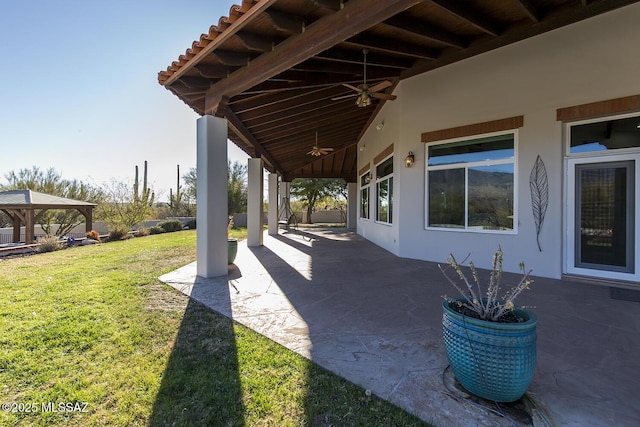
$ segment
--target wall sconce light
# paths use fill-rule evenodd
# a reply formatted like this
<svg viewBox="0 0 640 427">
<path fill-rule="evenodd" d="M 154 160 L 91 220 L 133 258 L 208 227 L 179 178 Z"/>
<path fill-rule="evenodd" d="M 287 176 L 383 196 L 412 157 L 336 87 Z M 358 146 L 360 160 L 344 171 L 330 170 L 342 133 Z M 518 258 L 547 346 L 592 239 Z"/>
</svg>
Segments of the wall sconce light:
<svg viewBox="0 0 640 427">
<path fill-rule="evenodd" d="M 365 176 L 365 182 L 368 183 L 372 180 L 372 176 L 370 172 Z"/>
<path fill-rule="evenodd" d="M 415 157 L 412 151 L 409 151 L 409 152 L 406 158 L 405 159 L 405 165 L 407 168 L 411 168 L 413 166 L 415 159 Z"/>
<path fill-rule="evenodd" d="M 384 121 L 383 121 L 379 123 L 378 123 L 376 127 L 377 130 L 379 131 L 383 129 L 384 127 Z"/>
</svg>

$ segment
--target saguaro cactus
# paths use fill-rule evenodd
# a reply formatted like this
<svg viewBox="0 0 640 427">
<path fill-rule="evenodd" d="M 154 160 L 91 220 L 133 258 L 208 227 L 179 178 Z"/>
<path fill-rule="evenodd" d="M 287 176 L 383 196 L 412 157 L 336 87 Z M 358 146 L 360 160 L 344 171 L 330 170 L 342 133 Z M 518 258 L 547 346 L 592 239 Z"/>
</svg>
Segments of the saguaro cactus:
<svg viewBox="0 0 640 427">
<path fill-rule="evenodd" d="M 176 184 L 177 182 L 176 192 L 174 196 L 172 189 L 170 187 L 169 202 L 169 207 L 171 212 L 173 216 L 178 216 L 183 205 L 182 201 L 183 197 L 183 193 L 181 192 L 180 175 L 180 168 L 177 164 L 177 179 Z"/>
</svg>

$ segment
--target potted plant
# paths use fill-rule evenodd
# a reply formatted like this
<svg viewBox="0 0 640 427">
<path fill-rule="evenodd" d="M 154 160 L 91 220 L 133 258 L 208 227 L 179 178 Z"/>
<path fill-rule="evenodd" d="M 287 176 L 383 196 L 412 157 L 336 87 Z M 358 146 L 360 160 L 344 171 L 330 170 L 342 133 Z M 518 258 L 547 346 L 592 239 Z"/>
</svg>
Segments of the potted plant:
<svg viewBox="0 0 640 427">
<path fill-rule="evenodd" d="M 511 402 L 520 398 L 526 391 L 532 379 L 536 364 L 536 315 L 522 307 L 516 307 L 514 302 L 518 295 L 532 283 L 530 276 L 531 270 L 525 272 L 523 262 L 520 266 L 523 276 L 517 284 L 509 288 L 504 294 L 500 295 L 500 283 L 503 271 L 503 253 L 500 247 L 494 254 L 489 280 L 485 288 L 481 285 L 478 272 L 472 261 L 467 265 L 473 279 L 469 280 L 461 265 L 451 253 L 448 259 L 446 267 L 439 266 L 446 279 L 459 292 L 460 297 L 453 299 L 446 297 L 443 303 L 443 336 L 445 349 L 454 375 L 461 385 L 472 394 L 497 402 Z M 455 276 L 449 272 L 450 268 L 455 272 Z"/>
<path fill-rule="evenodd" d="M 228 262 L 229 265 L 233 263 L 236 257 L 237 253 L 237 238 L 228 237 Z M 228 236 L 234 224 L 233 221 L 233 216 L 229 216 L 229 220 L 228 224 L 227 231 Z"/>
</svg>

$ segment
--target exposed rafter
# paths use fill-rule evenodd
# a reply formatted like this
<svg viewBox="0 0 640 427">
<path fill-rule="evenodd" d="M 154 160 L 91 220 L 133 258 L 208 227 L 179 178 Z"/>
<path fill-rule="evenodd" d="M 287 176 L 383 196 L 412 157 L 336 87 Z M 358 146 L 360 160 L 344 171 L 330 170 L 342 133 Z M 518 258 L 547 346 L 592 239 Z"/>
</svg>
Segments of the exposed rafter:
<svg viewBox="0 0 640 427">
<path fill-rule="evenodd" d="M 636 2 L 640 0 L 511 0 L 475 2 L 468 0 L 241 0 L 241 6 L 230 8 L 229 17 L 222 17 L 183 54 L 158 76 L 159 82 L 199 114 L 214 114 L 228 119 L 230 139 L 251 156 L 263 158 L 268 168 L 288 179 L 296 177 L 343 177 L 351 181 L 357 180 L 358 142 L 378 120 L 390 94 L 402 99 L 402 92 L 393 93 L 400 81 L 418 74 L 498 48 Z M 319 159 L 306 155 L 314 142 L 312 136 L 318 127 L 322 128 L 320 145 L 336 150 Z M 366 80 L 368 87 L 379 87 L 376 93 L 387 99 L 372 98 L 369 106 L 355 103 Z M 367 64 L 365 69 L 362 51 L 368 49 Z"/>
<path fill-rule="evenodd" d="M 393 27 L 398 31 L 403 31 L 408 32 L 428 40 L 447 45 L 455 48 L 462 49 L 466 47 L 467 43 L 463 38 L 447 32 L 433 26 L 426 26 L 423 22 L 404 15 L 399 15 L 390 18 L 383 22 L 385 24 Z"/>
<path fill-rule="evenodd" d="M 247 144 L 253 147 L 258 155 L 262 157 L 264 161 L 268 164 L 267 168 L 284 176 L 284 171 L 280 166 L 276 160 L 272 158 L 270 154 L 266 152 L 262 146 L 246 128 L 242 122 L 238 119 L 232 111 L 225 107 L 224 109 L 224 115 L 234 133 L 244 140 Z"/>
<path fill-rule="evenodd" d="M 539 22 L 543 19 L 543 15 L 540 11 L 538 7 L 530 0 L 517 0 L 517 2 L 529 17 L 535 23 Z"/>
<path fill-rule="evenodd" d="M 289 38 L 278 45 L 273 51 L 264 54 L 255 59 L 251 64 L 236 71 L 227 78 L 218 82 L 208 90 L 205 107 L 205 112 L 211 112 L 217 110 L 219 103 L 223 96 L 232 97 L 253 86 L 288 69 L 350 37 L 365 30 L 376 23 L 389 18 L 403 11 L 420 2 L 420 0 L 399 0 L 379 2 L 371 2 L 367 0 L 350 0 L 343 9 L 319 20 L 308 26 L 305 32 Z"/>
<path fill-rule="evenodd" d="M 272 10 L 267 10 L 266 14 L 271 20 L 273 24 L 276 29 L 282 31 L 297 34 L 304 32 L 305 28 L 305 22 L 301 17 Z"/>
<path fill-rule="evenodd" d="M 468 5 L 464 5 L 455 0 L 429 0 L 456 16 L 472 25 L 478 29 L 492 36 L 496 37 L 501 34 L 501 29 L 489 19 L 477 12 L 471 9 Z"/>
</svg>

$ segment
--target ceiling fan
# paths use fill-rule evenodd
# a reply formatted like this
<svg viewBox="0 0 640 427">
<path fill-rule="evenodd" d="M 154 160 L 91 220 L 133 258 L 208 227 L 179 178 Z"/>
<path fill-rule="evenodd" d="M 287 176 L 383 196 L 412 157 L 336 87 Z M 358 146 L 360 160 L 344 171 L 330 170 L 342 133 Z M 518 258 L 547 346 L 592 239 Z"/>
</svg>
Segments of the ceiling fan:
<svg viewBox="0 0 640 427">
<path fill-rule="evenodd" d="M 317 156 L 325 155 L 330 154 L 328 153 L 335 150 L 332 148 L 320 148 L 318 145 L 318 133 L 316 130 L 315 137 L 315 143 L 311 150 L 307 153 L 308 155 Z"/>
<path fill-rule="evenodd" d="M 366 67 L 367 63 L 366 60 L 368 49 L 363 49 L 364 63 L 363 84 L 356 87 L 346 83 L 341 84 L 344 86 L 355 91 L 356 93 L 333 98 L 331 100 L 340 100 L 352 97 L 356 97 L 356 105 L 359 107 L 366 107 L 372 104 L 371 97 L 386 100 L 395 100 L 397 96 L 379 92 L 391 86 L 392 82 L 387 80 L 370 87 L 367 83 L 366 72 Z"/>
</svg>

